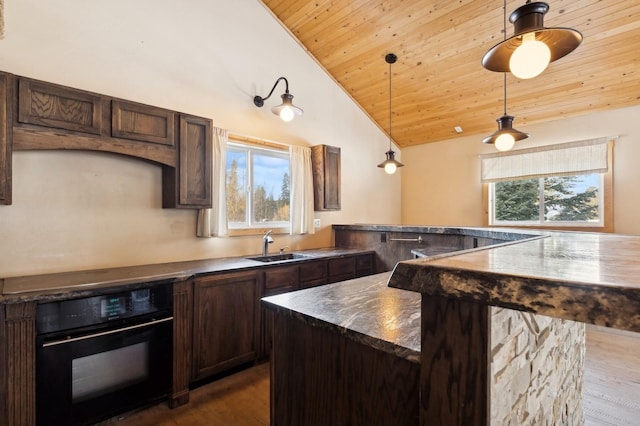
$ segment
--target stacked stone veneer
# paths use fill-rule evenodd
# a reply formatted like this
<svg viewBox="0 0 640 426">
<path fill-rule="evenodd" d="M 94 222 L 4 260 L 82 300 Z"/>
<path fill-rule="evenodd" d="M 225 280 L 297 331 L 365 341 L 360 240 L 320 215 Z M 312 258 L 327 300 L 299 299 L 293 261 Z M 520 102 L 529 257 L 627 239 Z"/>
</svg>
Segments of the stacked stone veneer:
<svg viewBox="0 0 640 426">
<path fill-rule="evenodd" d="M 584 425 L 583 400 L 585 337 L 585 324 L 506 309 L 491 308 L 491 371 L 490 396 L 490 425 Z"/>
</svg>

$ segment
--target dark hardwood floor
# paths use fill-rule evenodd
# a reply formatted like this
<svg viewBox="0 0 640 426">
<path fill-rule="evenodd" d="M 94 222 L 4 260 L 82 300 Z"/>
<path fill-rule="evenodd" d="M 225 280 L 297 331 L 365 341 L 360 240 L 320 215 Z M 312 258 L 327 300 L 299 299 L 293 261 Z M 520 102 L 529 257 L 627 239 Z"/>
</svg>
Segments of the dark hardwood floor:
<svg viewBox="0 0 640 426">
<path fill-rule="evenodd" d="M 158 404 L 145 410 L 126 414 L 102 423 L 111 426 L 248 426 L 266 426 L 270 425 L 269 412 L 269 363 L 263 363 L 196 388 L 190 392 L 190 403 L 174 409 L 169 409 L 167 403 Z"/>
<path fill-rule="evenodd" d="M 640 333 L 629 333 L 596 327 L 588 327 L 585 369 L 585 396 L 584 407 L 587 426 L 609 426 L 640 425 Z M 197 388 L 190 393 L 190 404 L 171 410 L 166 403 L 159 404 L 145 410 L 124 415 L 103 423 L 121 426 L 144 426 L 148 425 L 183 426 L 217 425 L 254 426 L 269 425 L 269 363 L 263 363 Z"/>
</svg>

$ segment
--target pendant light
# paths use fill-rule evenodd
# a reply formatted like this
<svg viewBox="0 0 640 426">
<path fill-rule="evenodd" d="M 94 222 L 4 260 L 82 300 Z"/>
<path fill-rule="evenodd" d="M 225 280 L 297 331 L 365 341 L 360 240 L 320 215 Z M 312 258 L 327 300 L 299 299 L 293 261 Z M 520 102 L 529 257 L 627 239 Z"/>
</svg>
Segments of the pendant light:
<svg viewBox="0 0 640 426">
<path fill-rule="evenodd" d="M 507 108 L 506 104 L 507 100 L 507 88 L 506 81 L 507 73 L 503 73 L 504 78 L 503 82 L 504 92 L 504 107 L 503 116 L 497 119 L 498 126 L 498 130 L 491 135 L 483 139 L 483 143 L 490 144 L 494 144 L 497 150 L 502 151 L 510 150 L 515 144 L 515 142 L 528 138 L 528 134 L 519 131 L 513 128 L 512 125 L 514 117 L 507 114 Z M 503 18 L 504 36 L 506 40 L 506 0 L 504 1 Z"/>
<path fill-rule="evenodd" d="M 282 100 L 282 104 L 271 108 L 271 110 L 274 114 L 279 116 L 283 121 L 288 122 L 292 120 L 296 115 L 300 116 L 304 113 L 302 109 L 293 105 L 292 100 L 294 96 L 289 93 L 288 80 L 284 77 L 279 77 L 276 81 L 269 94 L 265 97 L 258 96 L 256 95 L 253 100 L 255 106 L 260 107 L 264 106 L 264 101 L 268 99 L 273 93 L 278 83 L 283 79 L 285 83 L 285 93 L 281 95 Z"/>
<path fill-rule="evenodd" d="M 579 31 L 569 28 L 557 27 L 545 28 L 543 23 L 544 15 L 549 11 L 549 5 L 544 2 L 531 2 L 527 0 L 526 4 L 518 8 L 510 15 L 509 20 L 514 26 L 514 35 L 507 40 L 505 31 L 505 40 L 491 48 L 482 58 L 482 64 L 487 70 L 498 72 L 510 72 L 520 79 L 527 79 L 535 77 L 545 70 L 549 63 L 557 60 L 565 56 L 574 50 L 581 44 L 583 37 Z M 505 1 L 505 17 L 506 15 L 506 0 Z"/>
<path fill-rule="evenodd" d="M 503 116 L 497 119 L 498 126 L 498 130 L 491 135 L 483 139 L 483 143 L 490 144 L 494 144 L 497 150 L 502 151 L 510 150 L 515 144 L 515 142 L 528 138 L 529 134 L 518 131 L 511 126 L 515 118 L 511 115 L 507 115 L 506 108 L 506 73 L 504 73 L 504 111 Z"/>
<path fill-rule="evenodd" d="M 392 149 L 392 130 L 391 126 L 392 122 L 391 93 L 391 65 L 397 61 L 397 57 L 394 53 L 390 53 L 385 56 L 385 60 L 389 65 L 389 151 L 385 152 L 386 160 L 378 165 L 377 167 L 383 168 L 387 174 L 394 174 L 398 167 L 402 167 L 405 165 L 395 160 L 395 153 Z"/>
</svg>

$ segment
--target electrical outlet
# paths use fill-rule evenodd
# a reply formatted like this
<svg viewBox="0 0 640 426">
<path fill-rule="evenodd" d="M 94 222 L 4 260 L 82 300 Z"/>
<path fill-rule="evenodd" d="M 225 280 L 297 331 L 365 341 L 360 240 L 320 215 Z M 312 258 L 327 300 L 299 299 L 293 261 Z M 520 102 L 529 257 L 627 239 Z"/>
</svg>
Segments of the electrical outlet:
<svg viewBox="0 0 640 426">
<path fill-rule="evenodd" d="M 320 228 L 321 224 L 320 219 L 314 219 L 314 228 Z"/>
</svg>

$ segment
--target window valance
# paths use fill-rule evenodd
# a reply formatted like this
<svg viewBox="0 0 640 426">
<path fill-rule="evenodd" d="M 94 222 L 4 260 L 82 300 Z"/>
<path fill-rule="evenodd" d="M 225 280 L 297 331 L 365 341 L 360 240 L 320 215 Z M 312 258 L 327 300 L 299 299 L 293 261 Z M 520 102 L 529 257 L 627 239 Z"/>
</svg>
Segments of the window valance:
<svg viewBox="0 0 640 426">
<path fill-rule="evenodd" d="M 559 144 L 484 155 L 480 155 L 481 163 L 481 179 L 483 183 L 547 176 L 557 176 L 607 172 L 608 168 L 609 145 L 617 137 L 604 137 L 593 139 Z"/>
</svg>

